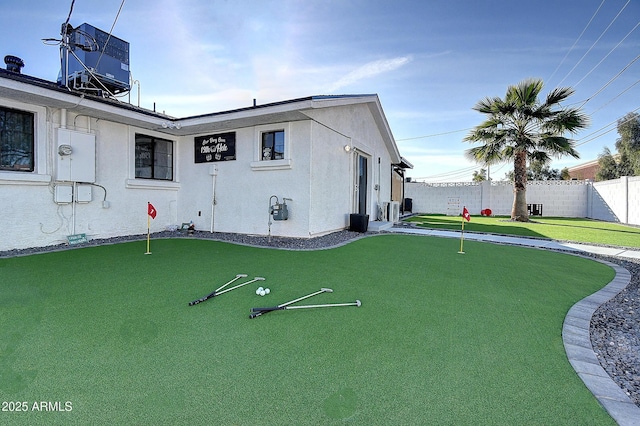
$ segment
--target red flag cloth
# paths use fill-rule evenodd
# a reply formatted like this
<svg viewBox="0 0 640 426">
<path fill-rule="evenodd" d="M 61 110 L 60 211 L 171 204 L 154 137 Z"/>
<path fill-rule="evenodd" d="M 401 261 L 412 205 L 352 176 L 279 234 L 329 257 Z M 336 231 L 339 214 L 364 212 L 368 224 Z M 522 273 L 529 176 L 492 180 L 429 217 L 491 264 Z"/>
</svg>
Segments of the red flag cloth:
<svg viewBox="0 0 640 426">
<path fill-rule="evenodd" d="M 152 219 L 155 219 L 157 212 L 154 206 L 150 203 L 148 203 L 148 215 L 151 216 Z"/>
<path fill-rule="evenodd" d="M 462 215 L 465 220 L 470 221 L 471 218 L 469 213 L 465 206 L 464 206 Z"/>
</svg>

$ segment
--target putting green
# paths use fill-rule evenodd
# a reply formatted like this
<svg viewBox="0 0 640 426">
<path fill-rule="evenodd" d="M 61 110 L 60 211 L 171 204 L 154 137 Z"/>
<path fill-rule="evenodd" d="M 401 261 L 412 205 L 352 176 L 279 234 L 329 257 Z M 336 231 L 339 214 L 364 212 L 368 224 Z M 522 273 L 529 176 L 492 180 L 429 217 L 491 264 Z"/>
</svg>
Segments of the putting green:
<svg viewBox="0 0 640 426">
<path fill-rule="evenodd" d="M 561 336 L 563 318 L 572 304 L 606 285 L 613 277 L 612 269 L 596 262 L 572 256 L 524 248 L 465 242 L 466 255 L 458 255 L 459 241 L 429 237 L 387 235 L 359 240 L 335 249 L 299 252 L 240 246 L 219 242 L 182 239 L 151 241 L 152 255 L 144 256 L 145 241 L 0 260 L 0 400 L 8 402 L 0 414 L 0 424 L 297 424 L 615 424 L 573 371 L 564 354 Z M 298 304 L 362 302 L 362 307 L 339 307 L 277 311 L 249 320 L 250 307 L 278 305 L 326 287 L 334 289 Z M 266 277 L 266 281 L 247 285 L 192 307 L 187 303 L 206 295 L 238 274 Z M 270 287 L 271 294 L 262 298 L 254 293 L 258 286 Z"/>
</svg>

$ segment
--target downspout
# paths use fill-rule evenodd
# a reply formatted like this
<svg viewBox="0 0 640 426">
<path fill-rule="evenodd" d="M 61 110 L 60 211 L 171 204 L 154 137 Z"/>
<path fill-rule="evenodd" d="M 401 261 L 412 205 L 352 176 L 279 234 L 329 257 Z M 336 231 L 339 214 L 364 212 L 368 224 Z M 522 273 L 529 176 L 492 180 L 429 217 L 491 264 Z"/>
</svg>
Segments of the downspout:
<svg viewBox="0 0 640 426">
<path fill-rule="evenodd" d="M 216 183 L 217 173 L 218 171 L 216 166 L 215 165 L 211 167 L 210 173 L 212 176 L 212 190 L 211 213 L 211 217 L 210 232 L 214 234 L 214 229 L 215 207 L 216 201 L 215 197 Z"/>
<path fill-rule="evenodd" d="M 77 186 L 77 182 L 74 181 L 72 187 L 72 235 L 76 235 L 76 204 Z M 60 111 L 60 129 L 67 129 L 67 109 L 63 107 Z"/>
</svg>

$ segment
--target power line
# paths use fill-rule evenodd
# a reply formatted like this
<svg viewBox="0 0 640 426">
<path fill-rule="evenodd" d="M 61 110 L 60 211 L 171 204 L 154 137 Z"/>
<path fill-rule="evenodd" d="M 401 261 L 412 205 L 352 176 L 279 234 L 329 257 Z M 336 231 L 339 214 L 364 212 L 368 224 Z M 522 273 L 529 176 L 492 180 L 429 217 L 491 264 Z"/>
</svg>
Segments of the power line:
<svg viewBox="0 0 640 426">
<path fill-rule="evenodd" d="M 637 80 L 637 81 L 625 89 L 613 98 L 608 101 L 604 104 L 592 112 L 591 111 L 591 115 L 595 114 L 596 113 L 612 102 L 623 94 L 625 93 L 637 84 L 640 83 L 640 80 Z"/>
<path fill-rule="evenodd" d="M 420 139 L 435 137 L 440 136 L 467 131 L 472 130 L 472 128 L 465 128 L 467 129 L 463 129 L 446 132 L 437 134 L 434 134 L 422 136 L 407 138 L 400 139 L 396 139 L 396 142 Z"/>
<path fill-rule="evenodd" d="M 115 18 L 108 35 L 107 39 L 104 44 L 103 48 L 98 59 L 96 63 L 95 68 L 97 68 L 103 55 L 105 51 L 109 41 L 112 35 L 113 30 L 116 24 L 122 9 L 126 0 L 122 0 L 121 4 Z"/>
<path fill-rule="evenodd" d="M 550 81 L 564 62 L 568 56 L 582 37 L 601 8 L 605 2 L 605 0 L 602 0 L 601 4 L 599 6 L 583 30 L 569 50 L 565 55 L 561 62 L 560 63 L 556 68 L 548 79 Z"/>
<path fill-rule="evenodd" d="M 562 80 L 558 84 L 559 87 L 564 81 L 576 68 L 595 46 L 617 19 L 629 3 L 632 0 L 627 0 L 627 2 L 613 19 L 611 22 L 598 38 L 581 58 L 576 64 Z"/>
<path fill-rule="evenodd" d="M 73 11 L 75 0 L 72 0 L 70 7 L 69 13 L 64 25 L 65 29 L 67 25 L 68 25 Z"/>
<path fill-rule="evenodd" d="M 634 27 L 631 31 L 629 31 L 625 37 L 599 61 L 583 78 L 573 85 L 574 88 L 578 85 L 596 69 L 608 56 L 624 42 L 632 32 L 640 26 L 640 20 Z"/>
<path fill-rule="evenodd" d="M 580 146 L 599 138 L 610 132 L 617 129 L 618 120 L 610 123 L 591 133 L 576 141 L 576 142 L 583 141 L 575 145 Z M 634 113 L 640 110 L 640 106 L 634 110 L 629 113 Z M 593 135 L 597 135 L 590 139 L 583 140 Z M 610 129 L 605 131 L 608 127 L 617 126 Z"/>
<path fill-rule="evenodd" d="M 591 96 L 585 100 L 579 108 L 581 108 L 592 99 L 600 93 L 614 81 L 623 73 L 634 63 L 639 59 L 640 59 L 640 55 L 638 55 L 617 74 L 611 79 L 595 93 Z"/>
</svg>

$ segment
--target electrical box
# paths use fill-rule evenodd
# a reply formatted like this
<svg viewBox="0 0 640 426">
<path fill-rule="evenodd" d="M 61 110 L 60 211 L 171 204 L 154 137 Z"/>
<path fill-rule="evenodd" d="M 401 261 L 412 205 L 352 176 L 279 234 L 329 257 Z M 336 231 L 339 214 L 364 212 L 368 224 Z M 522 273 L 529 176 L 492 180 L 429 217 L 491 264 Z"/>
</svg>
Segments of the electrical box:
<svg viewBox="0 0 640 426">
<path fill-rule="evenodd" d="M 56 179 L 59 181 L 80 182 L 95 183 L 95 146 L 96 142 L 94 134 L 74 131 L 63 128 L 57 128 L 57 139 L 56 158 L 57 156 Z"/>
<path fill-rule="evenodd" d="M 92 201 L 92 190 L 91 186 L 87 185 L 77 185 L 76 188 L 76 202 L 79 203 L 88 203 Z"/>
<path fill-rule="evenodd" d="M 60 204 L 69 204 L 73 202 L 73 186 L 69 185 L 56 185 L 54 192 L 54 199 L 55 203 Z"/>
</svg>

